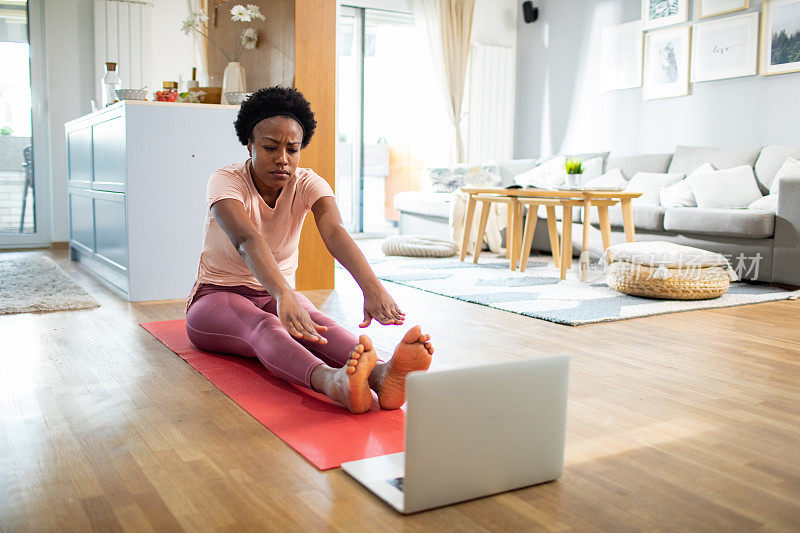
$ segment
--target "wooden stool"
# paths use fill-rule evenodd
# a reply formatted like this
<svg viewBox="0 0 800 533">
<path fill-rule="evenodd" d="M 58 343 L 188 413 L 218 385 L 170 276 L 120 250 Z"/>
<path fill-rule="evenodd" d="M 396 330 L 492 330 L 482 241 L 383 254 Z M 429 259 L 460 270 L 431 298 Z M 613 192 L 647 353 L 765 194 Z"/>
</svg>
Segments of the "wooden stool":
<svg viewBox="0 0 800 533">
<path fill-rule="evenodd" d="M 518 198 L 520 204 L 528 206 L 528 213 L 526 218 L 523 241 L 520 250 L 520 272 L 524 272 L 527 266 L 538 216 L 538 206 L 542 205 L 546 207 L 547 213 L 548 230 L 551 244 L 551 252 L 553 256 L 554 264 L 558 268 L 560 264 L 560 248 L 555 211 L 555 207 L 561 205 L 561 200 L 555 199 L 533 198 Z"/>
<path fill-rule="evenodd" d="M 473 196 L 477 202 L 481 202 L 481 215 L 475 243 L 475 250 L 473 256 L 473 263 L 477 263 L 480 255 L 491 205 L 494 202 L 504 203 L 508 205 L 508 221 L 506 235 L 506 241 L 507 255 L 510 259 L 510 270 L 516 269 L 518 243 L 520 242 L 520 235 L 519 221 L 521 218 L 521 206 L 518 198 L 514 197 L 489 194 L 477 194 Z M 470 228 L 464 228 L 466 232 Z M 462 257 L 464 252 L 462 248 Z"/>
</svg>

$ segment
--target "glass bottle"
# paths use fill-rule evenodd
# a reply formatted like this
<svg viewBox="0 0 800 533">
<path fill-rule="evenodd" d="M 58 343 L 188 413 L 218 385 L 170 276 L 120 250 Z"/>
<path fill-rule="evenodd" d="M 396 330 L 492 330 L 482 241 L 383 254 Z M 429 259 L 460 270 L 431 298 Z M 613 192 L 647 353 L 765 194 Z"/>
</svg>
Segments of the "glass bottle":
<svg viewBox="0 0 800 533">
<path fill-rule="evenodd" d="M 101 86 L 102 106 L 105 107 L 118 101 L 116 90 L 121 88 L 121 79 L 116 69 L 116 63 L 112 62 L 105 62 L 106 71 L 101 80 Z"/>
</svg>

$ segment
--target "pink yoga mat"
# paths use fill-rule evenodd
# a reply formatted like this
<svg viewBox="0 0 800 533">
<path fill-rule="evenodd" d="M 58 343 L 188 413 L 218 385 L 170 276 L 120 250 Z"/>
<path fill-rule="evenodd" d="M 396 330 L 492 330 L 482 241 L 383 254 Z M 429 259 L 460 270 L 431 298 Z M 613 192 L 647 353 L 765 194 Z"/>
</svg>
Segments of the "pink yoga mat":
<svg viewBox="0 0 800 533">
<path fill-rule="evenodd" d="M 308 389 L 290 384 L 274 376 L 255 359 L 202 352 L 193 346 L 186 333 L 185 320 L 143 323 L 141 325 L 171 350 L 176 353 L 240 406 L 320 470 L 325 470 L 338 467 L 344 462 L 404 451 L 404 412 L 400 410 L 382 411 L 375 400 L 370 411 L 356 416 L 327 398 Z"/>
</svg>

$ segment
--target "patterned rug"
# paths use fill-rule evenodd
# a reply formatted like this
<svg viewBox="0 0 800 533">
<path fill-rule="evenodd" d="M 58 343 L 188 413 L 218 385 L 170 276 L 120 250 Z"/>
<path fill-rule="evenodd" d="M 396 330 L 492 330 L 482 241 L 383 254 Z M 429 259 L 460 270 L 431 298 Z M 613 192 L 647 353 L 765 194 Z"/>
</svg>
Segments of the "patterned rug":
<svg viewBox="0 0 800 533">
<path fill-rule="evenodd" d="M 761 284 L 733 283 L 724 295 L 716 299 L 695 301 L 661 300 L 625 295 L 607 287 L 602 272 L 596 264 L 590 265 L 586 282 L 579 281 L 575 260 L 566 280 L 561 280 L 558 271 L 547 257 L 531 257 L 524 273 L 510 271 L 508 260 L 490 253 L 483 253 L 477 266 L 471 262 L 471 255 L 462 263 L 457 258 L 427 259 L 392 257 L 369 257 L 369 261 L 379 279 L 417 288 L 428 292 L 552 322 L 573 326 L 700 309 L 727 307 L 786 299 L 800 299 L 800 291 L 789 291 Z"/>
<path fill-rule="evenodd" d="M 83 309 L 98 307 L 99 303 L 73 280 L 50 258 L 40 255 L 20 253 L 13 253 L 5 257 L 0 253 L 0 315 L 33 312 Z"/>
</svg>

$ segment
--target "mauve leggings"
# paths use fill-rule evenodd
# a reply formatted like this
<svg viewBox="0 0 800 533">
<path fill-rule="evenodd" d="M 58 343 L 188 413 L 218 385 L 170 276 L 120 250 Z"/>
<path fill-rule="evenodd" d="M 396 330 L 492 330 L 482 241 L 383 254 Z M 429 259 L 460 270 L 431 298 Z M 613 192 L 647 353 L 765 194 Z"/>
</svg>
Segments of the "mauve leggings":
<svg viewBox="0 0 800 533">
<path fill-rule="evenodd" d="M 204 284 L 200 286 L 187 312 L 186 326 L 189 339 L 200 350 L 257 358 L 271 373 L 288 381 L 310 388 L 311 371 L 318 365 L 324 363 L 336 368 L 344 366 L 359 339 L 321 312 L 302 294 L 295 293 L 298 301 L 309 314 L 314 322 L 329 328 L 322 335 L 328 340 L 327 345 L 293 338 L 283 326 L 277 316 L 277 302 L 269 293 L 243 286 L 227 287 Z"/>
</svg>

